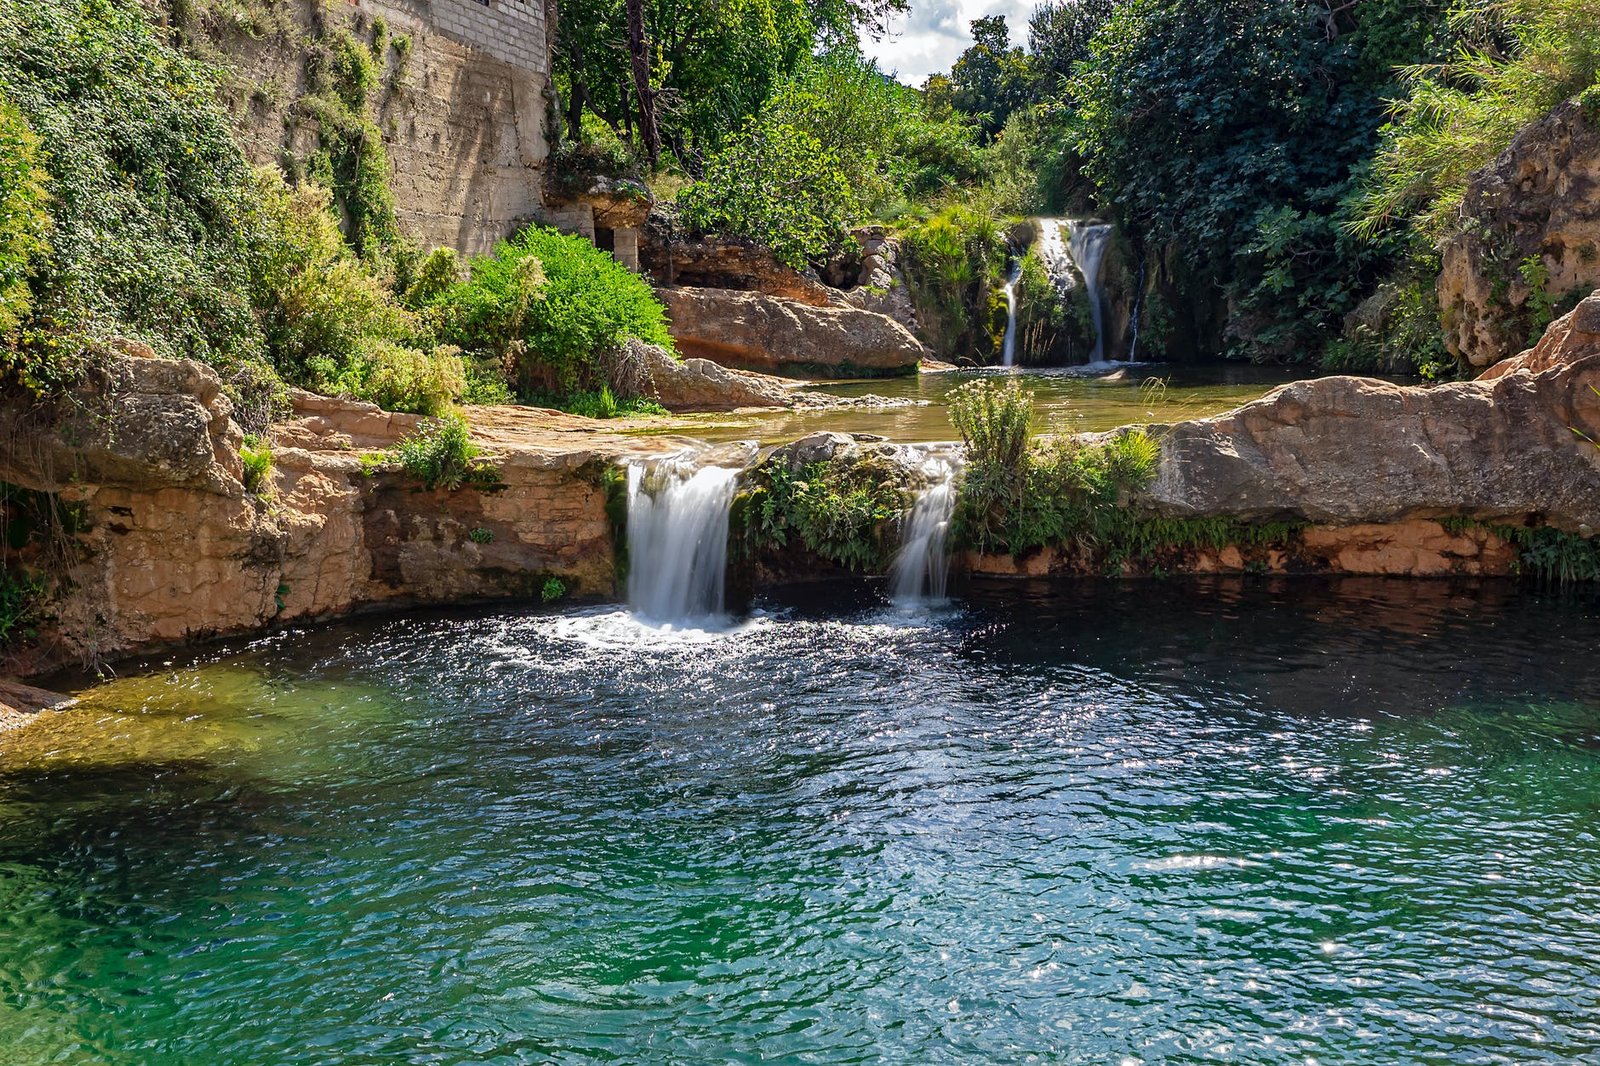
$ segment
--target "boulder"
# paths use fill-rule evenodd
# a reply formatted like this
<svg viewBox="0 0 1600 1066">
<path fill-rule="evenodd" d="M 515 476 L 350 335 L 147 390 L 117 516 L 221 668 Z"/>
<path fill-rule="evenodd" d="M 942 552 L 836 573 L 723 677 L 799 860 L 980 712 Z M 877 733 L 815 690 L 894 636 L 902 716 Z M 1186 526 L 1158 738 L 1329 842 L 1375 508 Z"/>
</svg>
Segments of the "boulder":
<svg viewBox="0 0 1600 1066">
<path fill-rule="evenodd" d="M 608 362 L 612 387 L 627 395 L 646 396 L 674 412 L 727 411 L 745 408 L 796 407 L 796 395 L 789 386 L 770 376 L 721 366 L 707 359 L 693 358 L 678 360 L 661 347 L 630 339 Z"/>
<path fill-rule="evenodd" d="M 1404 386 L 1356 377 L 1334 377 L 1290 383 L 1228 414 L 1158 429 L 1162 442 L 1159 472 L 1137 501 L 1161 513 L 1178 516 L 1221 516 L 1266 520 L 1287 518 L 1334 525 L 1397 523 L 1415 517 L 1459 516 L 1516 523 L 1534 517 L 1569 531 L 1600 528 L 1600 449 L 1588 441 L 1600 438 L 1600 347 L 1593 346 L 1539 372 L 1525 368 L 1490 379 L 1428 387 Z"/>
<path fill-rule="evenodd" d="M 1479 376 L 1479 381 L 1489 381 L 1520 371 L 1540 373 L 1600 351 L 1600 292 L 1583 299 L 1571 312 L 1552 323 L 1536 345 L 1517 356 L 1492 365 Z"/>
<path fill-rule="evenodd" d="M 190 487 L 235 496 L 243 494 L 239 450 L 243 434 L 231 420 L 232 405 L 222 393 L 222 383 L 213 369 L 192 361 L 158 359 L 142 345 L 118 341 L 119 354 L 112 355 L 62 398 L 39 403 L 20 391 L 0 403 L 0 440 L 8 441 L 3 480 L 51 492 L 71 483 L 135 483 L 151 487 Z"/>
<path fill-rule="evenodd" d="M 883 226 L 871 226 L 857 230 L 855 234 L 860 250 L 861 262 L 855 286 L 842 292 L 839 299 L 852 306 L 889 317 L 914 334 L 919 327 L 912 298 L 900 262 L 900 243 L 889 236 Z"/>
<path fill-rule="evenodd" d="M 670 313 L 672 334 L 685 356 L 705 358 L 721 364 L 770 369 L 790 369 L 839 375 L 911 373 L 926 352 L 920 342 L 901 325 L 886 316 L 852 307 L 821 307 L 753 292 L 697 288 L 672 288 L 657 290 Z"/>
<path fill-rule="evenodd" d="M 1537 319 L 1533 290 L 1521 267 L 1533 261 L 1544 275 L 1542 298 L 1553 302 L 1600 287 L 1600 129 L 1577 102 L 1567 102 L 1519 133 L 1504 153 L 1472 176 L 1461 207 L 1462 227 L 1442 247 L 1442 269 L 1437 285 L 1450 351 L 1474 367 L 1485 367 L 1522 351 L 1541 324 Z"/>
</svg>

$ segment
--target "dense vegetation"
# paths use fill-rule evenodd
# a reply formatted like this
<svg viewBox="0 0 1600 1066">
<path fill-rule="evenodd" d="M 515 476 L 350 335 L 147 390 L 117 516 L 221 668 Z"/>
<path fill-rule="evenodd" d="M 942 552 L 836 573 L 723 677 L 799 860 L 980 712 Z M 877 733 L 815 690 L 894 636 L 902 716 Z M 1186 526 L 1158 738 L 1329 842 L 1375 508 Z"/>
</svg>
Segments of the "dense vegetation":
<svg viewBox="0 0 1600 1066">
<path fill-rule="evenodd" d="M 1008 249 L 986 247 L 1008 219 L 1029 214 L 1099 214 L 1121 223 L 1126 273 L 1168 354 L 1449 372 L 1433 293 L 1439 240 L 1450 230 L 1468 175 L 1553 104 L 1588 90 L 1595 82 L 1600 5 L 1593 0 L 1366 0 L 1356 5 L 1307 0 L 1054 0 L 1033 12 L 1026 49 L 1013 46 L 1001 15 L 974 21 L 971 45 L 947 75 L 934 75 L 918 91 L 899 86 L 856 52 L 844 27 L 870 24 L 890 7 L 848 12 L 843 22 L 804 21 L 801 8 L 760 7 L 772 30 L 742 65 L 728 62 L 750 39 L 700 40 L 699 64 L 659 63 L 650 84 L 670 151 L 663 159 L 644 151 L 637 133 L 639 98 L 627 64 L 622 8 L 567 23 L 561 70 L 570 154 L 602 144 L 628 165 L 656 170 L 658 190 L 677 197 L 691 226 L 764 241 L 789 264 L 821 266 L 847 244 L 851 225 L 888 221 L 906 236 L 927 338 L 943 354 L 993 360 L 999 353 L 992 319 Z M 638 1 L 657 52 L 680 55 L 693 34 L 674 0 Z M 603 62 L 591 45 L 613 40 Z"/>
<path fill-rule="evenodd" d="M 137 0 L 43 0 L 0 8 L 0 378 L 44 392 L 71 381 L 118 338 L 146 344 L 162 356 L 199 358 L 220 370 L 248 428 L 257 431 L 281 410 L 284 383 L 371 400 L 391 409 L 438 415 L 460 400 L 508 400 L 514 391 L 557 401 L 606 386 L 606 353 L 627 337 L 668 344 L 660 307 L 643 283 L 584 240 L 533 227 L 465 270 L 448 251 L 424 256 L 399 232 L 388 187 L 389 165 L 371 115 L 373 86 L 399 46 L 380 23 L 361 41 L 345 30 L 324 33 L 311 48 L 309 108 L 322 130 L 313 152 L 283 173 L 250 169 L 231 135 L 216 71 L 159 32 Z"/>
</svg>

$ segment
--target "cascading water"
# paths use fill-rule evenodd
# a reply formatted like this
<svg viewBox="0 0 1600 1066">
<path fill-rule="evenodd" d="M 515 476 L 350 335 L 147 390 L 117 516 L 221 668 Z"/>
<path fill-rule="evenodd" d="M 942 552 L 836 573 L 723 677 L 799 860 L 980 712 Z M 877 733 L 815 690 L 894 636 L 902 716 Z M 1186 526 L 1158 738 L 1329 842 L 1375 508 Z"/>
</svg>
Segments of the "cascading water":
<svg viewBox="0 0 1600 1066">
<path fill-rule="evenodd" d="M 1071 258 L 1083 278 L 1090 303 L 1091 319 L 1097 337 L 1090 358 L 1090 363 L 1100 363 L 1106 360 L 1106 345 L 1103 298 L 1099 282 L 1099 276 L 1104 254 L 1113 229 L 1107 224 L 1074 220 L 1067 222 Z"/>
<path fill-rule="evenodd" d="M 1039 256 L 1061 299 L 1066 300 L 1081 280 L 1089 300 L 1095 343 L 1089 357 L 1090 364 L 1106 361 L 1106 348 L 1104 295 L 1100 287 L 1100 274 L 1104 255 L 1112 234 L 1110 224 L 1064 219 L 1042 218 L 1037 220 L 1039 232 L 1038 245 Z"/>
<path fill-rule="evenodd" d="M 949 562 L 947 551 L 947 533 L 955 502 L 955 468 L 949 460 L 940 456 L 928 456 L 923 465 L 923 473 L 927 480 L 926 486 L 918 492 L 908 521 L 902 547 L 895 560 L 890 575 L 890 591 L 895 604 L 906 606 L 930 602 L 941 602 L 946 599 Z"/>
<path fill-rule="evenodd" d="M 675 625 L 715 619 L 723 613 L 730 509 L 741 469 L 703 463 L 699 454 L 687 453 L 663 459 L 631 464 L 628 473 L 628 544 L 629 554 L 628 603 L 639 618 L 656 624 Z"/>
<path fill-rule="evenodd" d="M 1021 276 L 1021 266 L 1020 261 L 1013 269 L 1003 290 L 1007 305 L 1007 324 L 1003 340 L 1002 359 L 1002 366 L 1011 367 L 1015 365 L 1016 331 L 1017 319 L 1016 286 Z"/>
</svg>

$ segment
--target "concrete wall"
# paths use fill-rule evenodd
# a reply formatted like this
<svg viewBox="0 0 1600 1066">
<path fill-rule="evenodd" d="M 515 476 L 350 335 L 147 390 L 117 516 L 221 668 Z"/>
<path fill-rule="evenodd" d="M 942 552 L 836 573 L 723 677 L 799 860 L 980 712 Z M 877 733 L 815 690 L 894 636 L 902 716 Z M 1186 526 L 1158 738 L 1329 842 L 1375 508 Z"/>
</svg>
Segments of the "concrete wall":
<svg viewBox="0 0 1600 1066">
<path fill-rule="evenodd" d="M 322 16 L 330 33 L 344 28 L 369 41 L 374 20 L 381 17 L 393 35 L 412 39 L 409 57 L 392 48 L 384 58 L 387 68 L 374 110 L 393 166 L 392 184 L 401 228 L 426 247 L 447 246 L 467 254 L 486 250 L 522 222 L 542 213 L 544 169 L 549 150 L 545 135 L 550 59 L 548 41 L 553 14 L 541 0 L 324 0 L 320 17 L 314 0 L 292 0 L 284 28 L 256 39 L 242 36 L 209 40 L 230 74 L 226 91 L 246 153 L 259 165 L 307 157 L 317 144 L 317 126 L 296 105 L 307 89 L 306 57 Z"/>
</svg>

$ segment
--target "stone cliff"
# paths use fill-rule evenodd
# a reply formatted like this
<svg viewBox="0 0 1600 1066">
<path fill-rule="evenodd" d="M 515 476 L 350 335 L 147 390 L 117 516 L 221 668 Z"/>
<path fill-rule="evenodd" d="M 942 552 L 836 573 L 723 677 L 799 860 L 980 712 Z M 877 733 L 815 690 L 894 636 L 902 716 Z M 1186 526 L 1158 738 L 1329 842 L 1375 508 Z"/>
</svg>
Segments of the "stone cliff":
<svg viewBox="0 0 1600 1066">
<path fill-rule="evenodd" d="M 1442 270 L 1437 286 L 1450 351 L 1472 366 L 1482 368 L 1522 351 L 1544 328 L 1552 311 L 1572 306 L 1568 301 L 1600 286 L 1600 129 L 1580 103 L 1567 102 L 1519 133 L 1507 150 L 1472 177 L 1461 208 L 1462 228 L 1442 247 Z"/>
</svg>

